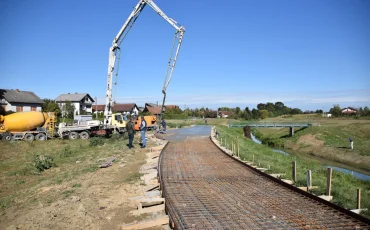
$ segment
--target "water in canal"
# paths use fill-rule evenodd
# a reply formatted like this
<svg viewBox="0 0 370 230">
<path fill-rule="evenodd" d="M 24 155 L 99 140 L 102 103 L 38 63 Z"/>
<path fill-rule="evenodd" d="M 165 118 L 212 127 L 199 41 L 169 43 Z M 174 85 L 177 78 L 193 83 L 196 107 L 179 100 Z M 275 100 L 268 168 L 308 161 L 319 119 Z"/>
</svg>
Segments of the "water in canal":
<svg viewBox="0 0 370 230">
<path fill-rule="evenodd" d="M 290 154 L 311 159 L 314 158 L 314 159 L 319 161 L 322 163 L 326 164 L 325 168 L 331 168 L 334 170 L 342 172 L 353 175 L 355 177 L 363 181 L 370 181 L 370 175 L 366 174 L 370 174 L 365 171 L 356 169 L 352 167 L 339 163 L 330 161 L 325 159 L 312 156 L 308 157 L 306 155 L 293 153 L 289 153 L 285 151 L 278 149 L 271 148 L 275 152 L 276 152 L 280 153 L 286 156 L 290 155 Z M 251 137 L 254 142 L 259 144 L 263 143 L 259 140 L 251 133 Z"/>
</svg>

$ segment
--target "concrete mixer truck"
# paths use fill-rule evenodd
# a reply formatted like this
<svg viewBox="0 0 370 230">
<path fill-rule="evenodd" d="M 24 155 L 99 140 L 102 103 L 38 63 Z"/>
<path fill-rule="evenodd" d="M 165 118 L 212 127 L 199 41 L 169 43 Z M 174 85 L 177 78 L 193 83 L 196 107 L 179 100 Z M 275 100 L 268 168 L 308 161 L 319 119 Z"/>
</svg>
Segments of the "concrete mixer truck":
<svg viewBox="0 0 370 230">
<path fill-rule="evenodd" d="M 102 130 L 102 125 L 100 121 L 90 121 L 83 125 L 78 125 L 68 126 L 62 123 L 57 127 L 55 126 L 56 118 L 55 113 L 49 112 L 41 112 L 31 111 L 29 112 L 20 112 L 4 116 L 0 115 L 0 138 L 7 141 L 14 140 L 23 140 L 32 141 L 34 140 L 43 141 L 49 138 L 59 137 L 62 138 L 67 137 L 70 139 L 75 139 L 79 138 L 84 139 L 88 139 L 91 135 L 106 134 L 107 130 Z"/>
</svg>

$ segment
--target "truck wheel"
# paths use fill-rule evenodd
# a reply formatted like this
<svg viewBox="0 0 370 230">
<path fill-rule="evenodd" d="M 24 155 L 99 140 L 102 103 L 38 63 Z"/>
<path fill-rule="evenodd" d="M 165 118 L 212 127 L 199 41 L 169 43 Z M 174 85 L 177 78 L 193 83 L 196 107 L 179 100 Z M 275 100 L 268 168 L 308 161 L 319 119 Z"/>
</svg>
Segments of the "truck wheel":
<svg viewBox="0 0 370 230">
<path fill-rule="evenodd" d="M 2 139 L 2 140 L 7 141 L 11 141 L 12 139 L 12 134 L 7 132 L 3 134 Z"/>
<path fill-rule="evenodd" d="M 45 141 L 46 139 L 46 135 L 43 133 L 38 133 L 35 137 L 36 140 L 41 141 Z"/>
<path fill-rule="evenodd" d="M 81 139 L 89 139 L 90 138 L 90 134 L 88 132 L 84 131 L 79 134 L 79 135 Z"/>
<path fill-rule="evenodd" d="M 30 133 L 27 133 L 26 135 L 25 133 L 24 140 L 29 141 L 33 141 L 35 138 L 36 137 L 32 134 Z"/>
<path fill-rule="evenodd" d="M 70 132 L 69 137 L 69 139 L 78 139 L 79 136 L 77 132 Z"/>
</svg>

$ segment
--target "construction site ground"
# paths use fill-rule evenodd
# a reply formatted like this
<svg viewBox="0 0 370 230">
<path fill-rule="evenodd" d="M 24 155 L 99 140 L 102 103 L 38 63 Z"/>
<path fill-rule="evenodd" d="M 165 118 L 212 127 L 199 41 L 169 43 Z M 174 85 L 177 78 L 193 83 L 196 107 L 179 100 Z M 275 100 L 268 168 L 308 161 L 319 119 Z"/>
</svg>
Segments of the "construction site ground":
<svg viewBox="0 0 370 230">
<path fill-rule="evenodd" d="M 139 134 L 135 138 L 134 149 L 127 149 L 128 139 L 105 140 L 97 146 L 90 146 L 91 140 L 50 140 L 43 142 L 2 142 L 0 150 L 0 228 L 9 230 L 18 229 L 119 229 L 125 224 L 149 218 L 149 213 L 138 216 L 130 215 L 130 211 L 137 209 L 136 203 L 132 198 L 143 194 L 143 186 L 140 180 L 139 167 L 145 163 L 146 154 L 151 146 L 159 145 L 159 141 L 149 138 L 148 143 L 148 148 L 141 149 L 138 142 Z M 34 160 L 37 155 L 53 156 L 56 166 L 39 173 L 33 168 Z M 98 166 L 113 156 L 117 158 L 110 167 L 104 168 Z"/>
<path fill-rule="evenodd" d="M 142 174 L 144 165 L 158 161 L 159 147 L 164 146 L 165 141 L 155 138 L 149 133 L 148 148 L 141 149 L 136 135 L 133 149 L 128 149 L 127 144 L 128 140 L 120 138 L 80 140 L 50 140 L 43 142 L 3 142 L 0 151 L 0 176 L 1 180 L 0 195 L 0 229 L 134 229 L 127 224 L 135 224 L 156 217 L 158 213 L 132 215 L 133 210 L 140 210 L 136 199 L 143 196 L 147 185 L 145 177 L 151 174 Z M 282 196 L 287 202 L 278 202 L 279 194 L 269 193 L 263 189 L 259 191 L 257 186 L 266 180 L 259 175 L 255 178 L 256 174 L 247 172 L 237 175 L 245 168 L 219 150 L 209 139 L 211 126 L 197 126 L 190 128 L 168 130 L 167 134 L 160 134 L 155 136 L 171 141 L 163 152 L 162 175 L 165 183 L 162 191 L 166 198 L 166 207 L 172 217 L 169 223 L 180 228 L 211 229 L 235 227 L 241 229 L 255 228 L 262 229 L 266 226 L 283 228 L 288 227 L 307 228 L 336 227 L 368 229 L 356 220 L 351 220 L 336 211 L 332 213 L 327 207 L 317 213 L 315 208 L 323 206 L 304 198 L 305 206 L 311 207 L 308 219 L 303 220 L 304 212 L 296 213 L 297 209 L 291 207 L 300 207 L 301 202 L 293 202 L 291 198 L 297 196 L 291 192 Z M 39 155 L 52 156 L 56 165 L 42 172 L 35 170 L 35 159 L 39 159 Z M 98 168 L 114 156 L 116 160 L 108 168 Z M 320 212 L 337 220 L 325 225 L 326 218 L 322 217 Z M 147 229 L 168 229 L 168 224 L 161 227 L 151 227 Z M 245 217 L 251 213 L 255 215 L 249 223 Z M 272 204 L 272 208 L 262 208 L 262 204 Z M 247 185 L 247 181 L 257 182 L 251 187 Z M 157 173 L 153 172 L 155 177 L 147 179 L 155 182 Z M 284 189 L 278 187 L 272 189 L 276 192 Z M 290 210 L 288 215 L 282 214 L 282 211 Z M 148 151 L 157 147 L 156 153 Z M 266 186 L 273 183 L 267 179 Z M 259 197 L 262 192 L 266 196 Z M 289 207 L 289 202 L 295 203 Z M 196 186 L 189 186 L 192 182 Z M 316 215 L 318 219 L 311 219 Z M 226 164 L 226 168 L 221 165 Z M 222 177 L 218 178 L 219 173 Z M 144 178 L 145 182 L 140 181 Z"/>
</svg>

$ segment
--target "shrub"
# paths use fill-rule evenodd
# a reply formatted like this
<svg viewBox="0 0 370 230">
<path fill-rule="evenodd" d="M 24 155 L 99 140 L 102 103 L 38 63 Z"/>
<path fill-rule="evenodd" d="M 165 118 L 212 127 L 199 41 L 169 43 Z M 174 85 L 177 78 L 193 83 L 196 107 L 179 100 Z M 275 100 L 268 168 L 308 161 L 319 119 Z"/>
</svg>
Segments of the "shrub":
<svg viewBox="0 0 370 230">
<path fill-rule="evenodd" d="M 104 140 L 100 137 L 95 137 L 91 138 L 89 142 L 89 146 L 93 147 L 94 146 L 100 146 L 104 145 Z"/>
<path fill-rule="evenodd" d="M 110 140 L 123 140 L 128 139 L 128 135 L 122 134 L 124 135 L 122 135 L 118 133 L 114 133 L 110 135 Z"/>
<path fill-rule="evenodd" d="M 53 163 L 53 158 L 49 156 L 37 155 L 34 161 L 34 165 L 36 169 L 40 172 L 41 172 L 54 166 L 55 166 L 54 161 Z"/>
<path fill-rule="evenodd" d="M 66 147 L 61 151 L 61 155 L 64 157 L 68 157 L 72 155 L 73 153 L 73 152 L 70 147 Z"/>
</svg>

